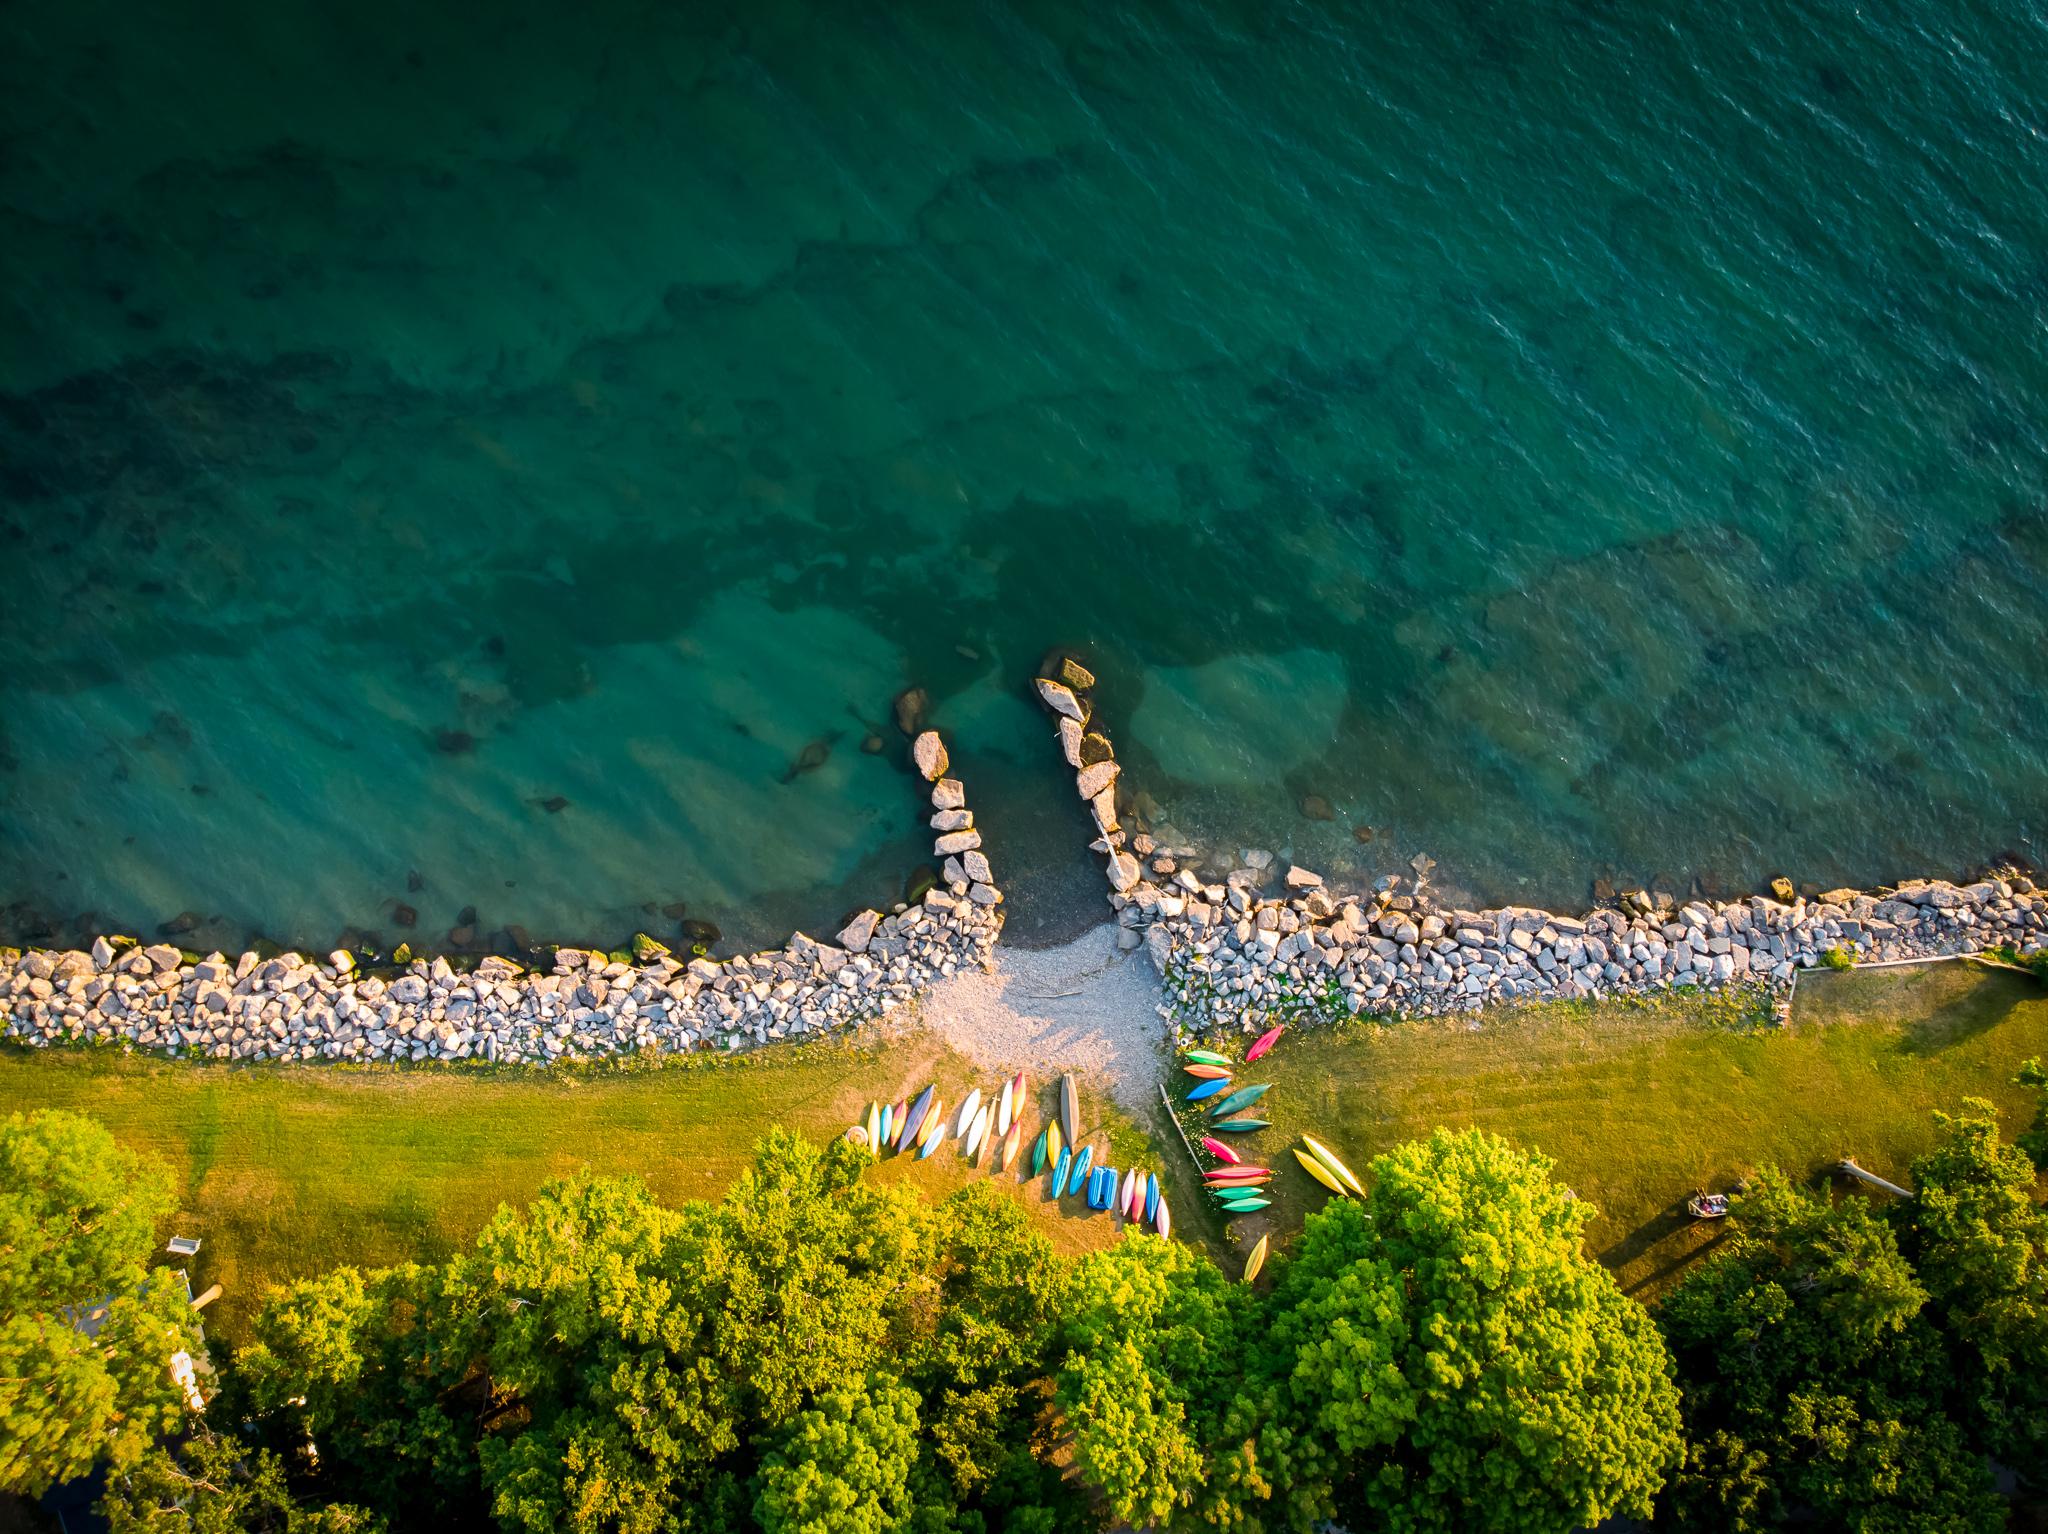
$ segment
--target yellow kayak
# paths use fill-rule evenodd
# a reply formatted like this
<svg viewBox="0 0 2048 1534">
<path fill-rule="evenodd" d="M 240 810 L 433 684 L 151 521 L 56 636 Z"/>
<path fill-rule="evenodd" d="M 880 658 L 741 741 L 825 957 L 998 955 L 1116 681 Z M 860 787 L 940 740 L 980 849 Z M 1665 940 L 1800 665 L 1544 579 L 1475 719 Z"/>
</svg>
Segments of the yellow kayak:
<svg viewBox="0 0 2048 1534">
<path fill-rule="evenodd" d="M 866 1113 L 864 1126 L 866 1130 L 868 1145 L 879 1153 L 881 1143 L 880 1110 L 878 1104 L 870 1103 Z"/>
<path fill-rule="evenodd" d="M 1262 1268 L 1268 1250 L 1269 1236 L 1261 1236 L 1248 1257 L 1243 1270 L 1243 1281 L 1248 1283 L 1254 1280 Z"/>
<path fill-rule="evenodd" d="M 1299 1148 L 1292 1151 L 1303 1168 L 1314 1178 L 1331 1191 L 1342 1196 L 1348 1196 L 1347 1191 L 1334 1174 L 1318 1160 Z"/>
<path fill-rule="evenodd" d="M 1060 1124 L 1056 1118 L 1047 1124 L 1047 1156 L 1048 1164 L 1056 1163 L 1060 1152 L 1065 1143 Z"/>
<path fill-rule="evenodd" d="M 1359 1197 L 1364 1197 L 1364 1190 L 1360 1182 L 1351 1171 L 1329 1148 L 1309 1135 L 1302 1135 L 1303 1143 L 1314 1156 L 1340 1180 L 1344 1187 L 1339 1191 L 1347 1191 Z"/>
<path fill-rule="evenodd" d="M 943 1121 L 941 1109 L 943 1104 L 935 1097 L 913 1143 L 916 1149 L 921 1150 L 931 1141 L 940 1128 Z"/>
</svg>

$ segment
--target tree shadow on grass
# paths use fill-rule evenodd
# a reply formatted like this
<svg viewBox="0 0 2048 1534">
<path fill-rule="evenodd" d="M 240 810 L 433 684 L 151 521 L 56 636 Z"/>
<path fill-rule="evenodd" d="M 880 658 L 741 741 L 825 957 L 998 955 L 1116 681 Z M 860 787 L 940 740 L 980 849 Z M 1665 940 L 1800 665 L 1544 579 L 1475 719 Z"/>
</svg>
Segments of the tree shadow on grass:
<svg viewBox="0 0 2048 1534">
<path fill-rule="evenodd" d="M 2040 1000 L 2044 994 L 2041 984 L 2033 978 L 1970 966 L 1975 982 L 1956 994 L 1916 1012 L 1909 1011 L 1898 1049 L 1904 1054 L 1923 1057 L 1935 1055 L 2004 1024 L 2020 1003 Z"/>
</svg>

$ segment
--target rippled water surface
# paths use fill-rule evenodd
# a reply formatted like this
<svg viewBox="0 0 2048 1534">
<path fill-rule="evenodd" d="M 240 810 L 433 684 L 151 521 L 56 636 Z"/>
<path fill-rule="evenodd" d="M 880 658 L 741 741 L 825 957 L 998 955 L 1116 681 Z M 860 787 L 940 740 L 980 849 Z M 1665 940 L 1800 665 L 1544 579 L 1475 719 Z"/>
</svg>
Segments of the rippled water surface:
<svg viewBox="0 0 2048 1534">
<path fill-rule="evenodd" d="M 1019 930 L 1050 932 L 1089 883 L 1078 810 L 1021 684 L 1050 643 L 1089 654 L 1119 749 L 1173 831 L 1373 873 L 1433 853 L 1440 882 L 1481 897 L 1579 902 L 1595 876 L 1739 887 L 1778 872 L 1823 884 L 1961 867 L 2039 845 L 2048 736 L 2048 29 L 2025 6 L 1731 4 L 658 6 L 119 5 L 29 0 L 0 24 L 0 898 L 7 935 L 188 920 L 200 945 L 256 929 L 302 942 L 451 929 L 605 939 L 688 915 L 761 938 L 893 895 L 925 849 L 889 700 L 926 687 L 1010 881 Z"/>
</svg>

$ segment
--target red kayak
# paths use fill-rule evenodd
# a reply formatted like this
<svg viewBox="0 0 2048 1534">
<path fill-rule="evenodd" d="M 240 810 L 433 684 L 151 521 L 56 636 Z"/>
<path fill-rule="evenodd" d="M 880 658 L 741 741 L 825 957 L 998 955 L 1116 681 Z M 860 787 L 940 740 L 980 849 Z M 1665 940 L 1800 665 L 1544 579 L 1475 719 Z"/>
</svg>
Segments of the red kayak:
<svg viewBox="0 0 2048 1534">
<path fill-rule="evenodd" d="M 1285 1030 L 1285 1025 L 1278 1025 L 1263 1034 L 1249 1047 L 1244 1057 L 1247 1064 L 1257 1061 L 1271 1049 Z"/>
<path fill-rule="evenodd" d="M 1201 1140 L 1204 1149 L 1220 1160 L 1234 1165 L 1239 1163 L 1242 1157 L 1228 1144 L 1212 1137 L 1204 1136 Z"/>
</svg>

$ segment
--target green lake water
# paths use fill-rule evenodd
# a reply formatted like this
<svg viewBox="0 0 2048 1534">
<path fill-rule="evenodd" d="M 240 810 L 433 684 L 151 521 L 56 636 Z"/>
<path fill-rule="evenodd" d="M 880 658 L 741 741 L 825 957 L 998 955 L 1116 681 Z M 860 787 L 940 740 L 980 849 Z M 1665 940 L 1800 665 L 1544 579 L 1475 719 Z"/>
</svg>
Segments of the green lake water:
<svg viewBox="0 0 2048 1534">
<path fill-rule="evenodd" d="M 458 922 L 567 940 L 674 932 L 677 906 L 740 940 L 829 929 L 850 906 L 894 898 L 927 849 L 889 700 L 928 688 L 1026 935 L 1051 936 L 1100 903 L 1079 808 L 1024 683 L 1050 644 L 1087 653 L 1127 772 L 1187 839 L 1289 852 L 1332 874 L 1367 878 L 1428 852 L 1454 895 L 1582 904 L 1595 877 L 1739 890 L 1779 872 L 1826 887 L 2036 853 L 2048 806 L 2048 23 L 2036 8 L 1983 4 L 985 5 L 117 5 L 26 0 L 0 17 L 0 938 L 197 919 L 193 947 L 260 932 L 322 946 L 349 929 L 437 943 Z"/>
</svg>

